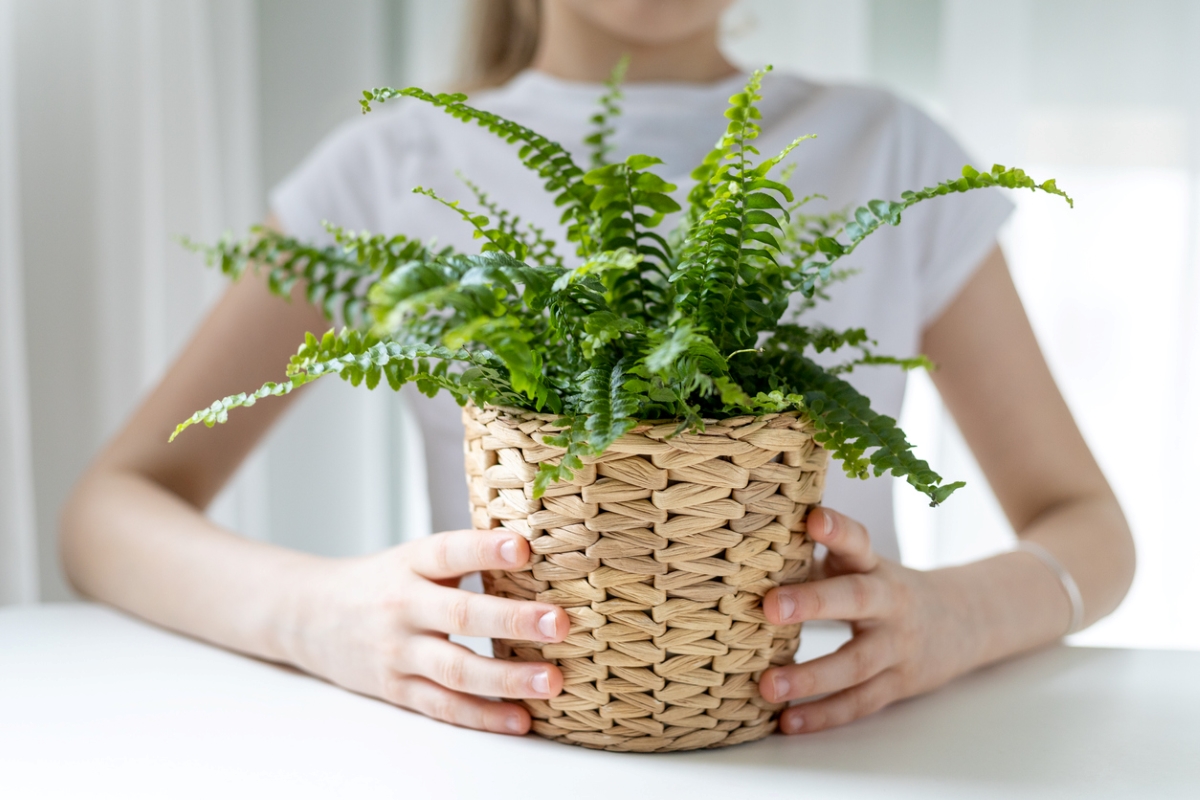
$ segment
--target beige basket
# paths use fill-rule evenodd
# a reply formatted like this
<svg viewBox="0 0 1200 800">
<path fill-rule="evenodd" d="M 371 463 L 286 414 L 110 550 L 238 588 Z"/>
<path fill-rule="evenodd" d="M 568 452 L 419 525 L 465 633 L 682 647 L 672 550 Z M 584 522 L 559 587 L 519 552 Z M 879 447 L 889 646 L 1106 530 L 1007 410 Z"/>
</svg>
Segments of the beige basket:
<svg viewBox="0 0 1200 800">
<path fill-rule="evenodd" d="M 569 484 L 555 484 L 537 501 L 531 498 L 538 463 L 560 457 L 563 450 L 544 445 L 541 435 L 560 431 L 553 415 L 469 405 L 464 409 L 466 466 L 474 526 L 483 530 L 503 526 L 528 538 L 533 555 L 527 567 L 516 572 L 493 571 L 484 575 L 485 591 L 498 596 L 554 603 L 565 608 L 573 624 L 564 643 L 494 640 L 496 657 L 556 664 L 564 675 L 564 693 L 550 700 L 525 700 L 536 733 L 558 741 L 609 750 L 651 752 L 719 747 L 759 739 L 774 731 L 782 704 L 766 702 L 758 692 L 758 679 L 767 666 L 791 663 L 799 643 L 800 625 L 774 626 L 764 620 L 761 597 L 778 584 L 803 582 L 809 574 L 813 544 L 804 534 L 807 508 L 821 499 L 827 461 L 826 452 L 812 440 L 812 424 L 792 413 L 708 421 L 705 433 L 674 436 L 675 424 L 640 424 L 577 473 Z"/>
</svg>

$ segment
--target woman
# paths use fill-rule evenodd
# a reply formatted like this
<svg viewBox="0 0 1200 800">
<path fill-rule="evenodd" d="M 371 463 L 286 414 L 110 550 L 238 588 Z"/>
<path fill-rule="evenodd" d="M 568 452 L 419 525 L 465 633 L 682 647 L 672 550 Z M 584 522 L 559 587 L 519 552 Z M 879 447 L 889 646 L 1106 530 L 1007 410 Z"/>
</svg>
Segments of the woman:
<svg viewBox="0 0 1200 800">
<path fill-rule="evenodd" d="M 460 725 L 504 733 L 526 733 L 531 721 L 521 705 L 484 698 L 547 698 L 560 693 L 563 678 L 555 666 L 485 660 L 447 641 L 447 633 L 560 642 L 567 634 L 568 617 L 554 606 L 477 595 L 455 588 L 465 573 L 521 566 L 530 556 L 525 540 L 508 532 L 467 530 L 457 409 L 443 401 L 415 401 L 426 441 L 436 536 L 357 559 L 326 559 L 241 539 L 208 522 L 201 512 L 291 400 L 262 403 L 214 431 L 165 445 L 165 431 L 210 400 L 273 378 L 304 332 L 327 327 L 320 313 L 297 296 L 290 305 L 273 298 L 259 279 L 247 275 L 218 305 L 166 377 L 82 479 L 64 513 L 62 547 L 67 573 L 79 591 L 171 628 L 241 652 L 292 664 L 347 688 Z M 808 533 L 828 550 L 819 581 L 776 589 L 765 598 L 765 614 L 774 624 L 814 619 L 850 620 L 855 637 L 834 655 L 765 672 L 761 690 L 770 701 L 829 695 L 785 711 L 780 728 L 790 734 L 839 725 L 997 660 L 1040 646 L 1113 611 L 1131 584 L 1135 554 L 1124 518 L 1048 373 L 994 238 L 1011 205 L 998 193 L 979 192 L 914 208 L 901 228 L 883 232 L 855 255 L 861 272 L 835 289 L 819 320 L 843 328 L 863 324 L 890 353 L 925 352 L 938 366 L 934 380 L 1026 548 L 959 567 L 920 573 L 897 564 L 889 481 L 852 482 L 831 476 L 824 507 L 810 513 Z M 514 0 L 480 3 L 483 82 L 503 86 L 472 101 L 577 148 L 602 80 L 623 52 L 631 55 L 624 111 L 614 142 L 619 156 L 642 151 L 662 156 L 679 184 L 720 133 L 725 99 L 745 80 L 717 48 L 718 21 L 729 0 Z M 451 195 L 459 168 L 525 217 L 553 230 L 556 216 L 531 174 L 522 171 L 507 145 L 417 103 L 399 103 L 339 131 L 272 194 L 273 225 L 302 238 L 322 238 L 321 219 L 353 228 L 405 233 L 467 247 L 455 216 L 408 190 L 420 183 Z M 968 158 L 934 123 L 884 93 L 772 76 L 764 85 L 762 151 L 804 132 L 822 136 L 794 153 L 803 187 L 822 190 L 834 208 L 951 178 Z M 881 412 L 896 416 L 903 394 L 903 376 L 880 371 L 852 376 Z"/>
</svg>

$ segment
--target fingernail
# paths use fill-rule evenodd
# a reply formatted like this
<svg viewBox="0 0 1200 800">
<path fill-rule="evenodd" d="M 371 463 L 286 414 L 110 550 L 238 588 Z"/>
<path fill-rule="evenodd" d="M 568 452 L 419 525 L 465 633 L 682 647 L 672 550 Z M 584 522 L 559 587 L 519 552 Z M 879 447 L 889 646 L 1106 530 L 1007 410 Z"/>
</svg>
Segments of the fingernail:
<svg viewBox="0 0 1200 800">
<path fill-rule="evenodd" d="M 549 674 L 545 671 L 540 671 L 531 678 L 530 684 L 533 692 L 544 695 L 549 693 Z"/>
<path fill-rule="evenodd" d="M 832 531 L 832 521 L 829 515 L 823 509 L 818 509 L 814 511 L 814 515 L 819 522 L 818 527 L 820 530 L 819 536 L 822 538 L 829 538 Z"/>
<path fill-rule="evenodd" d="M 538 629 L 541 634 L 548 639 L 552 640 L 556 638 L 556 614 L 553 612 L 548 612 L 539 619 L 537 625 Z"/>
<path fill-rule="evenodd" d="M 773 693 L 776 701 L 782 700 L 787 698 L 790 688 L 790 682 L 781 674 L 776 674 L 772 679 L 772 683 Z"/>
<path fill-rule="evenodd" d="M 796 605 L 794 600 L 786 594 L 781 593 L 777 593 L 776 598 L 778 611 L 781 623 L 788 623 L 796 612 Z"/>
<path fill-rule="evenodd" d="M 518 565 L 518 556 L 516 540 L 510 538 L 501 544 L 499 550 L 500 557 L 506 562 L 513 565 Z"/>
<path fill-rule="evenodd" d="M 780 723 L 785 733 L 789 734 L 798 732 L 803 728 L 804 722 L 803 717 L 798 713 L 787 713 L 783 715 Z"/>
<path fill-rule="evenodd" d="M 504 722 L 504 726 L 510 733 L 521 733 L 523 729 L 523 722 L 520 716 L 515 714 L 507 716 Z"/>
</svg>

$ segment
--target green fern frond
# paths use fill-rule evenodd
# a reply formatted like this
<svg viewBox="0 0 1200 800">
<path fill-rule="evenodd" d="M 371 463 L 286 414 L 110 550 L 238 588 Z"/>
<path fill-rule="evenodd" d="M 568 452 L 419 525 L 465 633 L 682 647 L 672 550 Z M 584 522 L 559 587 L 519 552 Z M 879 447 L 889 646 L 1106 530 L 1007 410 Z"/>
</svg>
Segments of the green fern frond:
<svg viewBox="0 0 1200 800">
<path fill-rule="evenodd" d="M 388 275 L 401 264 L 428 261 L 436 256 L 421 242 L 402 235 L 386 236 L 352 233 L 332 225 L 326 225 L 336 242 L 332 246 L 318 247 L 263 226 L 252 226 L 250 238 L 238 241 L 227 235 L 213 245 L 204 245 L 184 238 L 180 240 L 186 248 L 202 254 L 209 265 L 217 267 L 230 278 L 238 279 L 248 267 L 266 271 L 268 287 L 272 293 L 287 299 L 297 284 L 303 285 L 306 300 L 322 310 L 331 321 L 339 310 L 347 323 L 358 323 L 364 320 L 366 291 L 373 282 Z"/>
<path fill-rule="evenodd" d="M 403 89 L 382 88 L 364 92 L 360 104 L 364 113 L 369 113 L 373 103 L 382 103 L 397 97 L 411 97 L 430 104 L 463 121 L 472 121 L 508 142 L 522 144 L 517 156 L 523 164 L 544 179 L 544 189 L 553 195 L 556 205 L 564 207 L 562 222 L 569 222 L 568 240 L 577 243 L 581 255 L 590 255 L 597 246 L 588 233 L 593 220 L 590 208 L 593 190 L 580 180 L 584 171 L 576 165 L 565 148 L 528 128 L 498 115 L 469 106 L 464 101 L 468 98 L 463 94 L 432 94 L 415 86 Z"/>
<path fill-rule="evenodd" d="M 710 335 L 719 348 L 732 351 L 752 346 L 759 331 L 772 326 L 787 308 L 787 298 L 776 253 L 782 248 L 778 237 L 791 214 L 783 204 L 795 200 L 789 187 L 765 176 L 808 136 L 794 140 L 778 154 L 755 167 L 752 157 L 759 154 L 752 143 L 760 134 L 759 90 L 767 69 L 754 72 L 744 91 L 731 97 L 726 134 L 692 175 L 699 182 L 689 195 L 691 223 L 682 247 L 681 262 L 669 278 L 677 293 L 676 319 L 690 318 Z"/>
<path fill-rule="evenodd" d="M 594 451 L 588 439 L 585 418 L 580 416 L 560 418 L 559 423 L 567 426 L 561 433 L 544 437 L 545 444 L 554 447 L 563 448 L 565 452 L 558 458 L 541 462 L 534 480 L 533 493 L 535 498 L 541 497 L 550 486 L 561 481 L 570 481 L 576 471 L 582 469 L 584 465 L 582 458 L 591 455 Z"/>
<path fill-rule="evenodd" d="M 785 354 L 780 357 L 787 362 L 788 371 L 800 385 L 806 387 L 802 394 L 810 417 L 818 430 L 813 438 L 828 449 L 833 457 L 841 462 L 847 475 L 861 479 L 886 473 L 905 478 L 907 482 L 930 499 L 930 504 L 936 506 L 965 484 L 960 482 L 943 485 L 941 476 L 931 469 L 926 461 L 917 458 L 912 452 L 913 448 L 893 419 L 872 410 L 869 401 L 852 386 L 803 356 Z"/>
<path fill-rule="evenodd" d="M 297 354 L 291 358 L 286 373 L 289 379 L 280 383 L 268 382 L 255 392 L 232 395 L 194 413 L 189 419 L 178 425 L 170 437 L 170 441 L 193 424 L 202 423 L 209 427 L 226 422 L 231 409 L 252 406 L 259 400 L 269 396 L 281 396 L 291 393 L 293 389 L 334 373 L 355 386 L 365 384 L 368 389 L 374 389 L 384 379 L 394 391 L 407 383 L 415 383 L 422 392 L 431 396 L 441 390 L 447 390 L 461 403 L 471 400 L 479 404 L 498 403 L 507 405 L 520 402 L 504 373 L 503 363 L 491 353 L 423 344 L 402 345 L 393 341 L 379 341 L 354 329 L 345 328 L 340 332 L 329 331 L 320 338 L 308 333 Z M 451 372 L 449 366 L 455 363 L 466 365 L 466 370 Z"/>
<path fill-rule="evenodd" d="M 599 110 L 589 119 L 593 130 L 584 140 L 590 151 L 590 165 L 594 168 L 608 164 L 607 156 L 613 149 L 608 140 L 616 131 L 612 121 L 621 113 L 620 102 L 623 97 L 621 89 L 629 62 L 629 55 L 623 55 L 618 61 L 606 82 L 606 90 L 598 100 Z"/>
<path fill-rule="evenodd" d="M 826 369 L 831 375 L 850 374 L 857 366 L 896 366 L 906 372 L 921 369 L 928 371 L 934 371 L 934 364 L 926 356 L 922 355 L 911 357 L 898 357 L 876 354 L 863 347 L 863 354 L 859 357 Z"/>
<path fill-rule="evenodd" d="M 600 242 L 601 253 L 628 250 L 640 255 L 641 268 L 622 277 L 615 289 L 618 296 L 614 302 L 614 311 L 650 317 L 659 316 L 670 300 L 669 274 L 673 260 L 670 244 L 652 229 L 661 223 L 665 215 L 679 211 L 681 206 L 668 194 L 677 188 L 647 169 L 663 162 L 659 158 L 634 154 L 622 162 L 592 169 L 583 177 L 586 184 L 598 187 L 589 207 L 598 216 L 593 235 Z"/>
<path fill-rule="evenodd" d="M 471 212 L 461 207 L 458 200 L 451 201 L 441 197 L 432 189 L 418 186 L 413 189 L 414 193 L 429 197 L 444 206 L 456 212 L 460 217 L 474 228 L 474 238 L 486 240 L 481 247 L 481 252 L 498 251 L 506 253 L 522 261 L 528 253 L 528 248 L 523 241 L 506 228 L 501 217 L 501 224 L 491 227 L 491 220 L 485 215 Z"/>
<path fill-rule="evenodd" d="M 502 208 L 489 197 L 479 186 L 460 174 L 459 179 L 473 192 L 479 205 L 495 218 L 497 228 L 524 245 L 527 254 L 536 264 L 561 268 L 564 264 L 562 256 L 556 250 L 556 242 L 546 237 L 544 230 L 531 223 L 521 226 L 521 218 Z"/>
<path fill-rule="evenodd" d="M 1063 197 L 1073 209 L 1073 199 L 1057 187 L 1053 179 L 1038 184 L 1020 168 L 1008 168 L 998 164 L 989 172 L 979 172 L 969 165 L 964 166 L 960 178 L 948 180 L 922 190 L 902 192 L 900 201 L 873 200 L 855 210 L 851 221 L 846 224 L 845 232 L 850 243 L 844 244 L 832 236 L 819 237 L 813 242 L 815 253 L 800 264 L 796 287 L 808 297 L 818 282 L 828 279 L 831 265 L 854 251 L 861 242 L 885 224 L 895 226 L 900 224 L 903 211 L 920 202 L 946 195 L 994 187 L 1013 189 L 1025 188 Z"/>
<path fill-rule="evenodd" d="M 180 433 L 195 424 L 202 423 L 209 428 L 226 422 L 231 409 L 252 406 L 260 399 L 270 396 L 282 396 L 290 393 L 296 386 L 291 380 L 280 383 L 268 382 L 259 389 L 250 393 L 241 393 L 229 396 L 215 402 L 210 406 L 196 412 L 188 419 L 177 425 L 167 441 L 173 442 Z"/>
</svg>

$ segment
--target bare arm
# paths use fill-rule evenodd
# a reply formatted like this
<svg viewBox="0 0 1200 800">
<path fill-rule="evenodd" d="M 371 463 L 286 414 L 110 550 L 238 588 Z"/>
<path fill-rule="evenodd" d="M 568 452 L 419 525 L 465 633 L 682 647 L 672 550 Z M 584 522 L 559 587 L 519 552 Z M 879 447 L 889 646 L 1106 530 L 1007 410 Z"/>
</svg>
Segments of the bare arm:
<svg viewBox="0 0 1200 800">
<path fill-rule="evenodd" d="M 810 732 L 849 722 L 904 697 L 925 692 L 975 668 L 1054 641 L 1065 633 L 1071 616 L 1071 605 L 1056 575 L 1036 557 L 1024 552 L 1008 553 L 958 567 L 920 572 L 883 560 L 871 549 L 868 532 L 856 521 L 829 509 L 817 509 L 809 515 L 809 535 L 829 548 L 821 581 L 773 590 L 763 603 L 767 619 L 778 624 L 815 618 L 851 620 L 855 637 L 835 654 L 801 665 L 775 668 L 765 673 L 761 690 L 769 700 L 791 700 L 831 693 L 829 697 L 790 708 L 780 722 L 785 733 Z M 1014 287 L 1001 251 L 997 247 L 946 311 L 926 330 L 922 347 L 938 367 L 932 376 L 1020 538 L 1036 541 L 1054 554 L 1081 587 L 1087 625 L 1115 610 L 1132 583 L 1135 561 L 1132 537 L 1117 502 L 1081 436 L 1049 372 Z"/>
<path fill-rule="evenodd" d="M 201 513 L 272 424 L 296 397 L 291 394 L 232 417 L 226 425 L 166 443 L 175 424 L 219 397 L 253 388 L 278 376 L 305 331 L 323 331 L 328 325 L 317 310 L 299 298 L 287 304 L 270 295 L 259 276 L 249 274 L 226 293 L 163 379 L 89 468 L 63 510 L 60 546 L 67 575 L 78 590 L 160 624 L 242 651 L 274 660 L 287 660 L 286 615 L 293 602 L 276 587 L 304 585 L 319 559 L 233 536 L 206 519 Z"/>
<path fill-rule="evenodd" d="M 1036 541 L 1051 551 L 1076 580 L 1083 595 L 1086 626 L 1114 611 L 1132 584 L 1136 560 L 1131 532 L 1113 493 L 1081 435 L 1047 367 L 1015 289 L 1002 252 L 996 248 L 958 298 L 924 334 L 923 348 L 938 367 L 931 377 L 982 468 L 1009 521 L 1020 538 Z M 995 599 L 981 612 L 1000 623 L 980 656 L 986 662 L 1060 636 L 1071 615 L 1058 582 L 1032 555 L 1010 554 L 994 560 L 1040 577 L 1059 597 L 1056 616 L 1043 607 L 1021 607 L 1008 597 Z M 982 576 L 990 560 L 963 569 L 968 581 Z M 1045 620 L 1046 636 L 1033 633 L 1039 620 Z"/>
<path fill-rule="evenodd" d="M 552 606 L 479 596 L 443 586 L 474 570 L 519 566 L 529 558 L 528 544 L 514 533 L 469 531 L 449 533 L 359 559 L 326 559 L 244 539 L 213 524 L 201 513 L 296 395 L 261 402 L 214 429 L 190 431 L 169 445 L 166 440 L 176 423 L 218 398 L 277 379 L 306 331 L 323 332 L 329 324 L 299 291 L 289 304 L 270 294 L 261 278 L 249 272 L 219 302 L 172 368 L 80 480 L 62 514 L 60 547 L 67 576 L 80 592 L 172 629 L 263 658 L 290 663 L 352 689 L 471 727 L 521 733 L 529 728 L 528 712 L 516 704 L 486 701 L 474 696 L 549 697 L 560 691 L 561 673 L 547 665 L 519 665 L 479 658 L 446 641 L 446 632 L 558 642 L 567 632 L 566 614 Z"/>
</svg>

